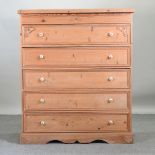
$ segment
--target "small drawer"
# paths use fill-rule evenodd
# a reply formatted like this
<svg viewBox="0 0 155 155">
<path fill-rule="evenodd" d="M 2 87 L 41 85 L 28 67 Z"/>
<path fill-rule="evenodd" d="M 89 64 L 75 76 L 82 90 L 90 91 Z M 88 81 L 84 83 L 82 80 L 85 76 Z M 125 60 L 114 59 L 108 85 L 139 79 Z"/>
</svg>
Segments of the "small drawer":
<svg viewBox="0 0 155 155">
<path fill-rule="evenodd" d="M 114 132 L 121 131 L 126 131 L 128 130 L 127 123 L 127 117 L 129 117 L 125 114 L 121 115 L 110 114 L 112 115 L 107 114 L 97 113 L 54 113 L 46 114 L 48 113 L 44 114 L 25 114 L 24 117 L 24 132 L 107 132 L 116 131 Z"/>
<path fill-rule="evenodd" d="M 108 47 L 104 48 L 90 47 L 88 48 L 23 48 L 22 50 L 23 62 L 23 66 L 30 67 L 34 66 L 39 67 L 51 66 L 66 67 L 95 66 L 110 66 L 108 67 L 115 66 L 130 66 L 130 48 L 126 47 Z"/>
<path fill-rule="evenodd" d="M 130 70 L 114 70 L 94 71 L 54 71 L 46 70 L 48 71 L 30 70 L 25 70 L 23 71 L 24 89 L 37 89 L 35 90 L 42 89 L 69 89 L 86 88 L 90 89 L 97 88 L 129 88 L 130 84 L 128 78 L 129 78 Z"/>
<path fill-rule="evenodd" d="M 102 93 L 91 93 L 93 94 L 87 93 L 75 93 L 77 94 L 71 93 L 59 94 L 51 93 L 25 93 L 23 94 L 24 108 L 25 111 L 38 110 L 36 111 L 57 110 L 113 110 L 128 109 L 127 104 L 129 97 L 129 92 L 109 92 L 106 92 Z"/>
<path fill-rule="evenodd" d="M 22 42 L 23 46 L 26 45 L 84 45 L 91 44 L 89 45 L 104 44 L 129 44 L 131 43 L 130 32 L 130 25 L 126 24 L 114 24 L 116 25 L 111 24 L 107 25 L 108 24 L 94 24 L 96 25 L 90 24 L 86 24 L 84 25 L 26 25 L 22 26 Z"/>
</svg>

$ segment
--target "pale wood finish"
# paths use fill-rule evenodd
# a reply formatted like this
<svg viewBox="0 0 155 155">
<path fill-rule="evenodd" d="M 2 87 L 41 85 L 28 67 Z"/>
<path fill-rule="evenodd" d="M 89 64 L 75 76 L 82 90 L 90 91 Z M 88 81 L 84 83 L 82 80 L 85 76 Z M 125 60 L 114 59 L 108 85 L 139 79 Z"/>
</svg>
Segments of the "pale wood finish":
<svg viewBox="0 0 155 155">
<path fill-rule="evenodd" d="M 24 86 L 22 86 L 26 89 L 52 89 L 57 88 L 55 89 L 66 88 L 70 89 L 83 88 L 91 88 L 89 89 L 98 88 L 129 88 L 130 86 L 128 79 L 130 73 L 129 70 L 111 71 L 112 70 L 106 71 L 101 71 L 95 72 L 91 71 L 83 72 L 85 71 L 69 72 L 70 71 L 65 72 L 61 72 L 41 71 L 24 70 L 23 73 L 24 80 L 23 78 Z M 109 77 L 113 79 L 110 81 Z M 43 79 L 43 81 L 40 80 Z"/>
<path fill-rule="evenodd" d="M 131 14 L 123 13 L 125 14 L 120 13 L 114 14 L 113 13 L 107 14 L 88 14 L 88 13 L 86 14 L 50 14 L 22 14 L 22 17 L 21 22 L 24 24 L 91 24 L 100 24 L 117 23 L 128 23 L 130 24 L 132 19 L 132 15 Z M 52 17 L 52 21 L 51 19 Z"/>
<path fill-rule="evenodd" d="M 75 113 L 55 113 L 44 115 L 30 114 L 25 114 L 24 119 L 24 132 L 103 132 L 122 131 L 127 131 L 127 115 L 112 115 L 97 113 L 94 114 L 90 113 L 77 113 L 73 112 Z M 43 125 L 41 125 L 42 120 L 45 124 Z M 113 124 L 110 124 L 109 121 L 112 121 Z"/>
<path fill-rule="evenodd" d="M 131 8 L 124 8 L 126 9 L 122 8 L 121 9 L 119 8 L 112 8 L 107 9 L 60 9 L 62 10 L 56 9 L 38 9 L 34 10 L 36 9 L 30 10 L 18 10 L 18 13 L 21 14 L 59 14 L 57 15 L 67 13 L 67 14 L 71 13 L 76 14 L 76 13 L 79 14 L 88 13 L 92 14 L 101 13 L 108 13 L 106 14 L 112 13 L 116 13 L 114 14 L 121 13 L 132 13 L 135 11 Z"/>
<path fill-rule="evenodd" d="M 49 111 L 50 110 L 108 110 L 127 109 L 128 107 L 128 98 L 130 97 L 128 92 L 113 92 L 115 93 L 109 92 L 105 92 L 103 93 L 88 93 L 90 94 L 83 93 L 73 94 L 69 93 L 65 94 L 43 93 L 25 93 L 23 94 L 24 102 L 24 109 L 25 111 L 38 110 L 42 111 L 43 110 Z"/>
<path fill-rule="evenodd" d="M 90 143 L 96 140 L 102 140 L 108 143 L 114 144 L 116 143 L 120 144 L 133 143 L 133 136 L 131 133 L 127 132 L 119 132 L 115 133 L 113 132 L 111 133 L 58 133 L 22 133 L 21 136 L 21 143 L 28 144 L 46 144 L 50 142 L 50 141 L 57 140 L 64 143 L 73 143 L 77 142 L 82 143 Z"/>
<path fill-rule="evenodd" d="M 91 66 L 110 66 L 108 67 L 115 66 L 130 66 L 130 49 L 127 47 L 113 47 L 109 48 L 105 47 L 99 48 L 101 47 L 95 48 L 97 47 L 90 48 L 92 47 L 86 48 L 82 47 L 84 48 L 24 48 L 22 49 L 23 59 L 23 67 L 33 66 L 34 67 L 54 67 L 58 66 L 62 67 L 66 67 Z"/>
<path fill-rule="evenodd" d="M 54 44 L 61 45 L 67 44 L 67 45 L 71 44 L 76 45 L 97 44 L 126 44 L 131 42 L 130 33 L 130 25 L 126 24 L 116 24 L 112 25 L 102 24 L 98 25 L 98 24 L 94 25 L 90 24 L 89 25 L 85 24 L 87 25 L 23 25 L 22 28 L 22 44 L 25 45 L 40 45 L 38 44 L 45 45 L 50 45 Z M 110 35 L 109 33 L 111 33 L 111 37 Z"/>
<path fill-rule="evenodd" d="M 80 143 L 89 143 L 95 140 L 102 140 L 108 143 L 133 143 L 131 103 L 131 60 L 132 38 L 132 19 L 133 9 L 73 9 L 69 10 L 18 10 L 21 17 L 21 30 L 20 34 L 21 42 L 21 56 L 22 78 L 22 124 L 21 143 L 30 144 L 28 143 L 39 144 L 44 144 L 54 140 L 58 140 L 65 143 L 73 143 L 77 141 Z"/>
</svg>

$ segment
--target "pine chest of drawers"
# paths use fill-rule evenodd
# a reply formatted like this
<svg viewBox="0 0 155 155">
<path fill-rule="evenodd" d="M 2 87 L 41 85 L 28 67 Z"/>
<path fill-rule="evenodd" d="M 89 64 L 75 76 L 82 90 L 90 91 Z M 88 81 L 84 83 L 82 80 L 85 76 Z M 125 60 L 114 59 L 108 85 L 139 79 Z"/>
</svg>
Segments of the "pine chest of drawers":
<svg viewBox="0 0 155 155">
<path fill-rule="evenodd" d="M 131 112 L 131 60 L 132 38 L 132 19 L 133 9 L 101 9 L 95 10 L 91 10 L 18 10 L 21 18 L 21 56 L 22 78 L 22 107 L 23 112 L 22 123 L 21 143 L 47 143 L 51 141 L 56 140 L 66 143 L 72 143 L 77 141 L 81 143 L 88 143 L 97 140 L 102 140 L 108 143 L 133 143 Z"/>
</svg>

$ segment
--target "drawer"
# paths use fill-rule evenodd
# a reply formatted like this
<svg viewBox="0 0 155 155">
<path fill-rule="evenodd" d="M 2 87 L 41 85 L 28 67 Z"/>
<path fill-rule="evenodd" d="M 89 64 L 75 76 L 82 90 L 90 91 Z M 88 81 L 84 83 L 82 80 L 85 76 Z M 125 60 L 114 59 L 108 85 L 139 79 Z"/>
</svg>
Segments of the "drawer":
<svg viewBox="0 0 155 155">
<path fill-rule="evenodd" d="M 22 40 L 23 46 L 26 45 L 63 45 L 67 44 L 74 45 L 97 44 L 126 44 L 131 42 L 130 33 L 130 25 L 126 24 L 120 24 L 110 25 L 104 24 L 92 25 L 83 24 L 85 25 L 23 25 L 22 28 Z"/>
<path fill-rule="evenodd" d="M 121 92 L 113 93 L 115 92 L 108 93 L 110 92 L 105 92 L 103 93 L 94 93 L 90 94 L 84 93 L 75 93 L 77 94 L 69 93 L 62 94 L 46 93 L 25 93 L 23 94 L 24 106 L 24 110 L 43 110 L 41 111 L 50 110 L 110 110 L 127 109 L 127 104 L 129 97 L 129 93 L 125 92 Z"/>
<path fill-rule="evenodd" d="M 126 47 L 116 47 L 96 48 L 91 47 L 89 48 L 23 48 L 22 50 L 23 62 L 23 66 L 43 66 L 41 67 L 48 66 L 74 67 L 83 66 L 130 66 L 130 48 Z"/>
<path fill-rule="evenodd" d="M 107 115 L 109 114 L 95 113 L 53 113 L 47 114 L 25 114 L 24 119 L 24 132 L 99 132 L 122 131 L 126 131 L 128 130 L 127 125 L 127 115 L 123 114 L 124 115 L 115 114 Z"/>
<path fill-rule="evenodd" d="M 23 72 L 24 88 L 27 89 L 53 89 L 53 88 L 57 89 L 70 88 L 68 89 L 87 88 L 129 88 L 129 82 L 128 78 L 130 73 L 129 70 L 119 70 L 95 71 L 54 71 L 46 70 L 48 71 L 32 70 L 24 70 Z"/>
</svg>

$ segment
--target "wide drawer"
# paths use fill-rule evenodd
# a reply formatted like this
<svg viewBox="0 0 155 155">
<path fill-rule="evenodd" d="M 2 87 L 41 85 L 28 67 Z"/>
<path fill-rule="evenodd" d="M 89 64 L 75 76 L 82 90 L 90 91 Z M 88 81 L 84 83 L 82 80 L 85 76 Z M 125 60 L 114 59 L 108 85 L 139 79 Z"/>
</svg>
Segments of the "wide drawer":
<svg viewBox="0 0 155 155">
<path fill-rule="evenodd" d="M 129 78 L 130 70 L 114 70 L 94 71 L 54 71 L 46 70 L 48 71 L 32 70 L 25 70 L 23 71 L 24 89 L 54 89 L 52 88 L 59 89 L 66 88 L 70 89 L 85 88 L 128 88 L 130 87 Z"/>
<path fill-rule="evenodd" d="M 99 113 L 51 113 L 49 114 L 25 114 L 24 117 L 24 132 L 101 132 L 120 131 L 126 131 L 128 130 L 127 123 L 127 115 L 111 114 L 111 115 Z"/>
<path fill-rule="evenodd" d="M 24 93 L 23 96 L 24 106 L 24 110 L 28 111 L 35 110 L 39 110 L 43 111 L 48 110 L 110 110 L 127 109 L 127 103 L 129 99 L 129 93 L 127 92 L 106 92 L 102 93 L 75 93 L 77 94 L 71 93 L 61 93 L 57 94 L 53 93 Z"/>
<path fill-rule="evenodd" d="M 115 24 L 109 25 L 105 24 L 93 25 L 89 25 L 85 24 L 87 25 L 26 25 L 22 26 L 22 42 L 23 46 L 26 45 L 63 45 L 67 44 L 74 45 L 97 44 L 126 44 L 131 42 L 130 33 L 130 25 L 126 24 Z"/>
<path fill-rule="evenodd" d="M 115 47 L 97 48 L 90 47 L 88 48 L 24 48 L 22 49 L 22 53 L 23 59 L 22 57 L 23 62 L 23 66 L 38 66 L 42 67 L 49 66 L 73 67 L 84 66 L 130 66 L 130 48 L 126 47 Z"/>
</svg>

